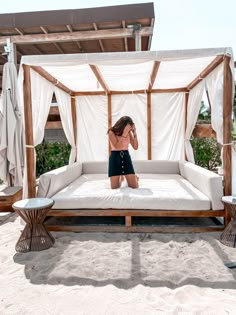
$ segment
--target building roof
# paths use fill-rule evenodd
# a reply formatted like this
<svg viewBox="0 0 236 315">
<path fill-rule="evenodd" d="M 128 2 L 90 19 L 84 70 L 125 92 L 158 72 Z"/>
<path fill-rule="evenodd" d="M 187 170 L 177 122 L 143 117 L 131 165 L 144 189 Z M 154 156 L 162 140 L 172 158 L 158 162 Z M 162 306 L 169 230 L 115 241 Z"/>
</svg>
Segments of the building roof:
<svg viewBox="0 0 236 315">
<path fill-rule="evenodd" d="M 110 52 L 135 51 L 135 47 L 134 30 L 133 26 L 140 28 L 142 40 L 142 50 L 150 50 L 155 17 L 153 3 L 142 3 L 138 4 L 123 5 L 83 9 L 63 10 L 32 12 L 4 14 L 0 14 L 0 90 L 1 86 L 2 67 L 7 60 L 6 56 L 2 56 L 6 43 L 6 39 L 10 38 L 11 42 L 15 44 L 17 53 L 17 62 L 19 65 L 22 55 L 87 53 Z"/>
</svg>

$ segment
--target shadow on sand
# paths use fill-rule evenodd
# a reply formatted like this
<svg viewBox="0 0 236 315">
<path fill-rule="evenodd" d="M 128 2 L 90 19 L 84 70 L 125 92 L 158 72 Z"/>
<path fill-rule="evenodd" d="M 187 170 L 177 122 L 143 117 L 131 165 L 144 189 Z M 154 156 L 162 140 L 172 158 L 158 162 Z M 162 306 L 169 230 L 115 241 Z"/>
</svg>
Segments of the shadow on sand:
<svg viewBox="0 0 236 315">
<path fill-rule="evenodd" d="M 231 261 L 218 240 L 220 233 L 184 234 L 180 234 L 120 233 L 52 233 L 55 238 L 55 243 L 52 248 L 40 252 L 18 253 L 14 255 L 14 262 L 25 266 L 25 276 L 34 284 L 45 284 L 54 285 L 61 284 L 67 286 L 79 285 L 83 286 L 90 285 L 99 287 L 109 285 L 113 285 L 119 288 L 127 289 L 140 285 L 152 287 L 167 287 L 173 289 L 186 285 L 219 289 L 236 289 L 236 270 L 229 269 L 223 264 Z"/>
</svg>

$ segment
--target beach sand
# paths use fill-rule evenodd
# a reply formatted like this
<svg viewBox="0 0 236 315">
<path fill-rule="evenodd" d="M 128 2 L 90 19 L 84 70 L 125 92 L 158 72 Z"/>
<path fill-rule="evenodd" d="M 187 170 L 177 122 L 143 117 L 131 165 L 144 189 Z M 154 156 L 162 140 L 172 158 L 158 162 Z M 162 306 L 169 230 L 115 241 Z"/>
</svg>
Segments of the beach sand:
<svg viewBox="0 0 236 315">
<path fill-rule="evenodd" d="M 116 314 L 143 314 L 194 314 L 198 315 L 207 314 L 236 314 L 236 269 L 229 269 L 223 264 L 236 261 L 236 249 L 224 246 L 218 241 L 220 233 L 171 234 L 131 233 L 127 234 L 117 233 L 74 233 L 54 232 L 55 242 L 54 246 L 47 250 L 22 254 L 15 252 L 15 245 L 23 228 L 18 217 L 14 213 L 0 217 L 0 315 L 11 315 L 15 314 L 26 315 L 51 314 L 56 315 L 89 314 L 93 315 Z"/>
</svg>

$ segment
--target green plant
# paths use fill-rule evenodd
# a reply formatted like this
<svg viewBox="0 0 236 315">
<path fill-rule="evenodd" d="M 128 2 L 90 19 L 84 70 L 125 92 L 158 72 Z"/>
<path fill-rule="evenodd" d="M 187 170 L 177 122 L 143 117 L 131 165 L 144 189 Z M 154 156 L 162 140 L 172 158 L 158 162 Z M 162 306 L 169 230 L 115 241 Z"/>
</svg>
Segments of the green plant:
<svg viewBox="0 0 236 315">
<path fill-rule="evenodd" d="M 212 138 L 192 138 L 191 142 L 193 149 L 196 164 L 210 170 L 215 170 L 216 168 L 217 167 L 221 165 L 220 153 L 220 149 L 216 140 L 217 139 L 210 137 Z"/>
<path fill-rule="evenodd" d="M 71 147 L 69 144 L 62 142 L 57 142 L 51 143 L 43 141 L 41 144 L 36 147 L 36 155 L 37 153 L 36 162 L 36 177 L 37 177 L 44 173 L 57 168 L 68 164 Z"/>
</svg>

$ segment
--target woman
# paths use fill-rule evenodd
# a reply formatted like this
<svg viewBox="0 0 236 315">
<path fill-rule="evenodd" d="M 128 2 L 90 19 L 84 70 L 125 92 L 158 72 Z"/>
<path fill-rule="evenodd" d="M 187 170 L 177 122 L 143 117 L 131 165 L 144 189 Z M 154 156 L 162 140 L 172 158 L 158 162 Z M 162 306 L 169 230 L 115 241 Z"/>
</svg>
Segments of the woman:
<svg viewBox="0 0 236 315">
<path fill-rule="evenodd" d="M 134 188 L 138 188 L 138 178 L 135 174 L 131 158 L 128 149 L 130 143 L 135 150 L 139 149 L 138 148 L 138 142 L 135 124 L 129 116 L 123 116 L 117 121 L 113 127 L 108 130 L 109 140 L 111 149 L 111 153 L 109 159 L 109 174 L 111 186 L 112 190 L 113 189 L 119 188 L 124 177 L 125 176 L 129 187 Z"/>
</svg>

